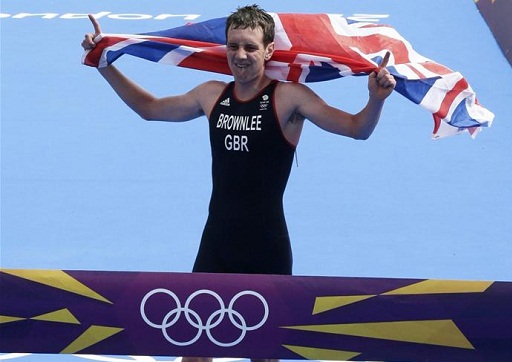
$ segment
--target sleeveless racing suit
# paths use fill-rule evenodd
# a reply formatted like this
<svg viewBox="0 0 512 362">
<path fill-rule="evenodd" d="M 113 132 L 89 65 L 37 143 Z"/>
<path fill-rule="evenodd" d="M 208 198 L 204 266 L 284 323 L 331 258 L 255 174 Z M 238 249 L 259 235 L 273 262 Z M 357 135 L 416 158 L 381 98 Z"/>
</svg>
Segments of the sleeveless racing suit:
<svg viewBox="0 0 512 362">
<path fill-rule="evenodd" d="M 209 119 L 209 126 L 212 160 L 212 177 L 213 185 L 208 217 L 193 270 L 197 272 L 292 274 L 292 256 L 289 237 L 284 215 L 282 199 L 292 165 L 295 149 L 284 137 L 274 109 L 274 92 L 278 82 L 273 81 L 253 98 L 247 101 L 238 100 L 234 92 L 234 82 L 228 84 L 214 106 Z"/>
</svg>

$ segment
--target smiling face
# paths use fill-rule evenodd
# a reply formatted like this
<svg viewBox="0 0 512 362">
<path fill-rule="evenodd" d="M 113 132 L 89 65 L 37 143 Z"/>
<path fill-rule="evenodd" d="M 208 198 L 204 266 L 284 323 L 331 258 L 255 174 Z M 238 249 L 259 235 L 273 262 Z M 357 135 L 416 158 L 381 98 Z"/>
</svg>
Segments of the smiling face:
<svg viewBox="0 0 512 362">
<path fill-rule="evenodd" d="M 249 27 L 247 28 L 229 28 L 227 34 L 227 58 L 228 64 L 236 82 L 244 84 L 253 82 L 257 83 L 264 77 L 265 63 L 272 55 L 274 48 L 274 42 L 264 45 L 263 36 L 263 31 L 260 26 L 253 29 Z"/>
</svg>

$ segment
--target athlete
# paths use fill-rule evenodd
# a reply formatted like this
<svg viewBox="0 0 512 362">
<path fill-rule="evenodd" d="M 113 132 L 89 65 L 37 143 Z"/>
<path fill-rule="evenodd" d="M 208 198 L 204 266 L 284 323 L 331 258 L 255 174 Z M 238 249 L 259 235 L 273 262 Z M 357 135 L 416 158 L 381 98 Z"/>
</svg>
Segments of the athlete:
<svg viewBox="0 0 512 362">
<path fill-rule="evenodd" d="M 123 101 L 145 120 L 181 122 L 204 116 L 208 118 L 211 144 L 213 187 L 207 219 L 193 271 L 204 272 L 292 274 L 292 256 L 282 202 L 295 151 L 306 119 L 327 131 L 356 139 L 367 139 L 376 127 L 385 101 L 395 87 L 395 80 L 386 68 L 389 56 L 388 52 L 379 68 L 368 76 L 369 98 L 364 108 L 356 114 L 350 114 L 327 104 L 307 86 L 298 83 L 280 82 L 269 79 L 265 74 L 265 63 L 270 60 L 274 51 L 274 22 L 271 16 L 256 5 L 239 8 L 229 16 L 226 24 L 227 60 L 234 79 L 231 83 L 206 81 L 184 94 L 159 98 L 146 91 L 126 77 L 113 65 L 97 69 Z M 90 15 L 95 32 L 85 35 L 82 45 L 85 50 L 95 47 L 94 38 L 101 33 L 100 24 Z"/>
</svg>

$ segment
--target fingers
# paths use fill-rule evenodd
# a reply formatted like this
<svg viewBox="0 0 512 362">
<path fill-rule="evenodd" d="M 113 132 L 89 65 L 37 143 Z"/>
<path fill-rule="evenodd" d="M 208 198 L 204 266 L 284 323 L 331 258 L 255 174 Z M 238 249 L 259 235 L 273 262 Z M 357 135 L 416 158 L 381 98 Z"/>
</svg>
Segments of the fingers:
<svg viewBox="0 0 512 362">
<path fill-rule="evenodd" d="M 385 68 L 387 65 L 389 61 L 390 57 L 390 53 L 391 52 L 387 51 L 382 61 L 379 66 L 379 68 Z"/>
<path fill-rule="evenodd" d="M 379 78 L 379 74 L 381 74 L 382 70 L 385 69 L 389 61 L 391 55 L 389 51 L 387 51 L 384 57 L 379 65 L 370 75 L 371 78 Z"/>
<path fill-rule="evenodd" d="M 378 72 L 375 77 L 377 82 L 380 87 L 388 88 L 391 87 L 395 87 L 396 83 L 394 76 L 390 73 L 388 69 L 384 68 L 379 68 Z"/>
<path fill-rule="evenodd" d="M 94 33 L 95 35 L 99 35 L 101 32 L 101 28 L 99 23 L 96 19 L 92 14 L 89 14 L 88 16 L 92 24 L 94 29 Z"/>
<path fill-rule="evenodd" d="M 85 49 L 83 50 L 88 50 L 93 49 L 96 45 L 95 41 L 94 43 L 94 38 L 95 38 L 94 34 L 86 34 L 83 41 L 82 40 L 81 46 Z"/>
<path fill-rule="evenodd" d="M 94 29 L 94 33 L 93 34 L 89 33 L 85 34 L 84 39 L 81 44 L 81 45 L 84 49 L 85 50 L 89 50 L 93 49 L 96 45 L 95 41 L 94 40 L 97 36 L 101 34 L 101 28 L 99 23 L 93 15 L 89 14 L 88 16 L 92 24 Z"/>
<path fill-rule="evenodd" d="M 396 82 L 395 78 L 391 75 L 389 71 L 386 67 L 389 61 L 390 57 L 390 53 L 388 50 L 385 55 L 376 72 L 375 77 L 380 87 L 387 88 L 394 88 L 396 84 Z"/>
<path fill-rule="evenodd" d="M 380 87 L 387 88 L 394 88 L 396 85 L 396 81 L 392 75 L 388 72 L 385 73 L 381 75 L 380 72 L 378 76 L 377 75 L 377 80 Z"/>
<path fill-rule="evenodd" d="M 370 96 L 383 101 L 385 99 L 391 94 L 396 86 L 396 81 L 394 77 L 386 67 L 388 64 L 391 55 L 389 51 L 387 51 L 384 57 L 379 65 L 369 76 L 368 84 L 368 88 L 370 92 Z"/>
</svg>

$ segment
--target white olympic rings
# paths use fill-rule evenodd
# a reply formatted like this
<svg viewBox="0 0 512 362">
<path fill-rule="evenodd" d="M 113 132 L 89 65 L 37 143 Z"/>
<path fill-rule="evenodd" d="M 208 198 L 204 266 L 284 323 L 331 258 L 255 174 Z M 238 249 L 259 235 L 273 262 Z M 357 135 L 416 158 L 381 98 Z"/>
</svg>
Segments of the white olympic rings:
<svg viewBox="0 0 512 362">
<path fill-rule="evenodd" d="M 242 341 L 248 331 L 252 331 L 257 329 L 264 325 L 268 318 L 269 312 L 268 303 L 262 295 L 254 291 L 248 290 L 240 292 L 233 297 L 226 308 L 223 299 L 215 292 L 210 290 L 204 289 L 199 290 L 191 294 L 187 299 L 183 307 L 177 295 L 171 291 L 163 288 L 157 288 L 147 293 L 141 301 L 140 312 L 143 319 L 149 326 L 161 330 L 163 335 L 167 341 L 177 346 L 189 346 L 196 342 L 201 336 L 204 330 L 211 342 L 221 347 L 230 347 L 236 345 Z M 174 301 L 176 307 L 167 313 L 160 324 L 152 322 L 146 315 L 146 302 L 156 294 L 164 294 L 170 296 Z M 255 296 L 262 304 L 264 309 L 264 313 L 260 321 L 256 324 L 249 326 L 241 313 L 234 309 L 234 305 L 237 300 L 244 296 Z M 199 295 L 209 295 L 214 297 L 219 305 L 219 309 L 212 313 L 207 319 L 205 325 L 199 313 L 190 308 L 191 301 Z M 169 336 L 168 329 L 177 323 L 183 313 L 190 325 L 198 330 L 195 336 L 191 339 L 187 341 L 177 341 Z M 223 321 L 226 314 L 227 314 L 232 325 L 241 331 L 240 337 L 231 342 L 222 342 L 218 340 L 213 336 L 211 331 Z"/>
</svg>

